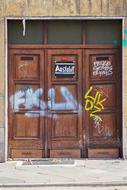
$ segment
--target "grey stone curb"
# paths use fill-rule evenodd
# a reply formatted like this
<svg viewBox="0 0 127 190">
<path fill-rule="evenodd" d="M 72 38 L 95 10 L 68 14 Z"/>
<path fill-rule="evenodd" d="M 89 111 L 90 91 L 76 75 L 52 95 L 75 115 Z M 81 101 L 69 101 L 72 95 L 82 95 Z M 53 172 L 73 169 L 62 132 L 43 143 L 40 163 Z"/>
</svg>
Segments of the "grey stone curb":
<svg viewBox="0 0 127 190">
<path fill-rule="evenodd" d="M 114 187 L 118 186 L 121 187 L 119 186 L 123 187 L 121 186 L 127 186 L 127 182 L 123 183 L 124 182 L 112 182 L 108 183 L 104 182 L 99 182 L 101 183 L 81 183 L 77 184 L 79 183 L 74 184 L 76 183 L 57 184 L 53 183 L 55 184 L 27 184 L 29 183 L 25 184 L 26 183 L 22 184 L 24 183 L 18 184 L 11 184 L 13 183 L 9 184 L 0 184 L 0 187 L 11 187 L 9 188 L 16 187 L 112 187 L 116 186 Z"/>
</svg>

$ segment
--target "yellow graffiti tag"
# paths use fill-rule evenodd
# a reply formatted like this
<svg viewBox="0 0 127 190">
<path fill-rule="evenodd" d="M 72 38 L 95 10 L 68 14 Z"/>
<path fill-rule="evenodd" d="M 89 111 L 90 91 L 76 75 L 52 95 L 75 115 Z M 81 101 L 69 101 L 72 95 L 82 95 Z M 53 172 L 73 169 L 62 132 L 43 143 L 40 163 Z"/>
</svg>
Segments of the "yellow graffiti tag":
<svg viewBox="0 0 127 190">
<path fill-rule="evenodd" d="M 106 100 L 106 98 L 102 99 L 101 98 L 101 94 L 98 90 L 96 93 L 94 98 L 92 95 L 89 94 L 92 92 L 93 88 L 91 85 L 90 87 L 84 96 L 85 100 L 86 100 L 85 103 L 85 110 L 87 111 L 91 111 L 90 116 L 91 117 L 98 117 L 99 120 L 99 117 L 101 121 L 102 119 L 101 120 L 100 116 L 96 115 L 96 113 L 101 112 L 103 110 L 104 110 L 103 102 L 107 101 Z"/>
</svg>

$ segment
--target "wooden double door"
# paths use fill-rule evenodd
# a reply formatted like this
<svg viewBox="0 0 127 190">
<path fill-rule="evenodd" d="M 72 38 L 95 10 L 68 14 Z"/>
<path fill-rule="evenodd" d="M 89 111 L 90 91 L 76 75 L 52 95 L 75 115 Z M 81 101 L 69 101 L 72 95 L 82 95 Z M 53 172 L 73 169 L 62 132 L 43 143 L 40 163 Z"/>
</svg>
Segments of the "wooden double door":
<svg viewBox="0 0 127 190">
<path fill-rule="evenodd" d="M 25 48 L 16 48 L 14 47 L 9 49 L 9 70 L 8 74 L 9 82 L 9 87 L 8 91 L 9 96 L 8 100 L 9 104 L 9 120 L 8 124 L 9 138 L 9 147 L 8 149 L 9 157 L 16 158 L 26 158 L 57 157 L 61 158 L 102 157 L 107 158 L 120 156 L 121 140 L 121 92 L 120 88 L 121 84 L 120 66 L 120 62 L 117 49 L 77 49 L 66 48 L 61 49 Z M 91 113 L 96 112 L 95 107 L 96 107 L 95 102 L 97 99 L 97 93 L 100 97 L 98 105 L 105 109 L 100 109 L 96 116 L 92 118 Z M 97 117 L 102 118 L 98 122 Z"/>
</svg>

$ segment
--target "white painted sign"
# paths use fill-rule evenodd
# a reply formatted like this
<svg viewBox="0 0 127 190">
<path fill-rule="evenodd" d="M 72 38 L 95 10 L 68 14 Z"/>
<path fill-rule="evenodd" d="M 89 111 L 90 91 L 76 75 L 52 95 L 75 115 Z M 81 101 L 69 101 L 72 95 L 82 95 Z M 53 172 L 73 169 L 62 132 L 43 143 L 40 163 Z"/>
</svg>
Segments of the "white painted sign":
<svg viewBox="0 0 127 190">
<path fill-rule="evenodd" d="M 55 62 L 55 75 L 74 75 L 75 73 L 75 63 L 71 62 Z"/>
</svg>

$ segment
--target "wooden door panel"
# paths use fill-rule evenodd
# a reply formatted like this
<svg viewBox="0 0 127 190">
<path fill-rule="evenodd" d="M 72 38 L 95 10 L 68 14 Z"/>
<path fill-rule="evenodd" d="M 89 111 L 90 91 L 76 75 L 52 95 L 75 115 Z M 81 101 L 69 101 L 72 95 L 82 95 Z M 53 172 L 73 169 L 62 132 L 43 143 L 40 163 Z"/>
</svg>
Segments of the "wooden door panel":
<svg viewBox="0 0 127 190">
<path fill-rule="evenodd" d="M 104 138 L 106 138 L 105 145 L 107 141 L 108 136 L 110 138 L 116 138 L 116 118 L 114 113 L 101 113 L 103 114 L 99 115 L 101 117 L 102 121 L 99 122 L 95 119 L 90 119 L 90 138 L 95 141 L 98 140 L 98 141 L 101 140 L 104 142 Z"/>
<path fill-rule="evenodd" d="M 11 154 L 12 158 L 36 158 L 34 157 L 39 158 L 44 157 L 44 151 L 43 150 L 35 149 L 28 149 L 28 147 L 25 151 L 25 149 L 19 149 L 21 148 L 17 149 L 11 149 Z"/>
<path fill-rule="evenodd" d="M 52 140 L 56 140 L 61 141 L 59 140 L 73 139 L 77 139 L 78 131 L 78 118 L 77 114 L 71 114 L 73 113 L 67 114 L 68 113 L 64 114 L 65 113 L 60 114 L 56 113 L 58 114 L 53 116 L 55 117 L 52 117 Z"/>
<path fill-rule="evenodd" d="M 104 158 L 102 159 L 108 158 L 106 159 L 115 158 L 113 159 L 119 158 L 119 152 L 118 148 L 101 148 L 97 149 L 99 148 L 94 149 L 92 148 L 88 148 L 88 157 L 91 158 Z"/>
<path fill-rule="evenodd" d="M 15 114 L 14 123 L 14 135 L 15 133 L 14 139 L 22 138 L 29 139 L 40 138 L 40 118 L 38 113 L 38 117 L 32 117 L 32 119 L 26 115 L 22 113 L 17 113 Z"/>
<path fill-rule="evenodd" d="M 119 58 L 119 54 L 117 49 L 103 49 L 105 50 L 97 49 L 83 51 L 86 55 L 86 60 L 85 58 L 84 62 L 88 63 L 84 65 L 84 70 L 87 70 L 86 77 L 86 88 L 83 90 L 89 93 L 85 96 L 85 106 L 86 112 L 85 116 L 86 120 L 86 132 L 87 138 L 88 156 L 91 157 L 103 157 L 103 151 L 105 156 L 105 150 L 102 150 L 103 147 L 107 148 L 109 151 L 108 157 L 115 157 L 113 156 L 119 157 L 119 149 L 121 146 L 121 120 L 122 122 L 121 115 L 121 71 L 121 63 Z M 109 153 L 111 149 L 111 154 Z"/>
<path fill-rule="evenodd" d="M 82 64 L 81 60 L 82 56 L 82 50 L 69 50 L 47 50 L 48 64 L 48 110 L 52 116 L 47 120 L 48 126 L 48 139 L 49 137 L 48 144 L 49 152 L 50 156 L 55 157 L 69 157 L 73 157 L 75 156 L 79 158 L 82 155 L 78 153 L 82 151 L 83 144 L 82 146 L 82 110 L 81 112 L 82 106 L 82 85 L 81 81 L 82 77 Z M 77 154 L 74 153 L 77 151 Z"/>
<path fill-rule="evenodd" d="M 117 85 L 113 84 L 107 83 L 109 84 L 99 84 L 93 85 L 93 91 L 91 93 L 94 98 L 96 94 L 96 92 L 99 92 L 101 95 L 101 97 L 106 99 L 107 100 L 103 102 L 103 107 L 104 105 L 105 110 L 109 108 L 112 109 L 116 106 L 117 102 L 116 100 L 117 100 L 116 86 Z"/>
<path fill-rule="evenodd" d="M 11 157 L 40 157 L 44 156 L 44 117 L 41 116 L 41 112 L 45 109 L 44 96 L 43 90 L 44 84 L 44 52 L 41 50 L 31 50 L 21 48 L 23 49 L 14 49 L 9 51 L 9 109 L 9 153 Z"/>
<path fill-rule="evenodd" d="M 89 63 L 90 70 L 89 68 L 90 74 L 90 78 L 93 80 L 111 80 L 116 78 L 116 76 L 117 66 L 115 61 L 116 59 L 115 60 L 115 55 L 111 54 L 112 53 L 102 54 L 98 52 L 98 54 L 96 55 L 90 55 L 89 57 L 89 61 L 90 65 Z"/>
<path fill-rule="evenodd" d="M 39 79 L 40 74 L 39 67 L 40 69 L 39 63 L 40 65 L 39 60 L 39 55 L 22 54 L 20 55 L 19 53 L 17 56 L 17 53 L 14 57 L 15 67 L 15 78 L 18 79 L 22 79 L 26 80 L 31 79 Z"/>
<path fill-rule="evenodd" d="M 53 158 L 53 157 L 58 158 L 81 158 L 81 154 L 80 149 L 63 149 L 61 150 L 50 150 L 50 157 Z"/>
</svg>

